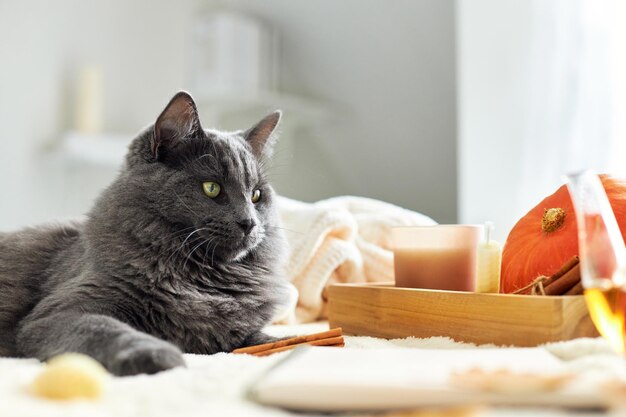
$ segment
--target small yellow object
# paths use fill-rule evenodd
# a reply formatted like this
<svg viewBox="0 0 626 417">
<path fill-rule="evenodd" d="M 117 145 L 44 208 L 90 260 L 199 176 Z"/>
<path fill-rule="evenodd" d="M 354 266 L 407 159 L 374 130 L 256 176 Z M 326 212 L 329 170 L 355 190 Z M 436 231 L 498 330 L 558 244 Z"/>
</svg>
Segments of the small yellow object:
<svg viewBox="0 0 626 417">
<path fill-rule="evenodd" d="M 102 365 L 90 357 L 76 353 L 67 353 L 50 359 L 42 371 L 35 379 L 32 386 L 33 393 L 39 396 L 51 399 L 66 400 L 81 398 L 94 399 L 98 398 L 102 395 L 105 383 L 109 375 Z"/>
<path fill-rule="evenodd" d="M 485 224 L 485 240 L 479 244 L 477 254 L 477 279 L 476 292 L 483 293 L 499 293 L 502 246 L 491 238 L 491 233 L 493 229 L 493 225 L 490 221 Z"/>
</svg>

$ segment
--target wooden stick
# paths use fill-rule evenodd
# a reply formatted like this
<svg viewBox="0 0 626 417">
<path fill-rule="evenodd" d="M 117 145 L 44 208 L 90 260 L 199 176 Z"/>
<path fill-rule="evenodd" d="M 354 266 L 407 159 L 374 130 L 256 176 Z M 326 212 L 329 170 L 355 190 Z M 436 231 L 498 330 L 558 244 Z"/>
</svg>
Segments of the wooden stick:
<svg viewBox="0 0 626 417">
<path fill-rule="evenodd" d="M 578 264 L 566 273 L 561 277 L 553 282 L 549 285 L 545 287 L 545 295 L 562 295 L 574 287 L 581 279 L 580 265 Z"/>
<path fill-rule="evenodd" d="M 286 339 L 275 342 L 241 348 L 233 350 L 233 353 L 244 353 L 253 354 L 259 352 L 275 349 L 291 345 L 301 344 L 309 342 L 341 336 L 342 332 L 342 328 L 336 328 L 327 331 L 314 334 Z"/>
<path fill-rule="evenodd" d="M 567 295 L 579 295 L 583 294 L 584 288 L 583 290 L 582 281 L 579 281 L 577 284 L 564 294 Z"/>
<path fill-rule="evenodd" d="M 545 290 L 548 285 L 552 284 L 556 281 L 561 279 L 564 275 L 579 264 L 579 257 L 575 255 L 562 265 L 556 273 L 549 277 L 543 276 L 538 277 L 527 285 L 514 291 L 513 294 L 528 294 L 530 290 L 530 295 L 549 295 Z M 556 293 L 551 295 L 557 295 Z"/>
<path fill-rule="evenodd" d="M 544 288 L 560 278 L 564 275 L 574 267 L 579 264 L 579 256 L 576 255 L 571 258 L 554 274 L 547 280 L 543 282 Z"/>
<path fill-rule="evenodd" d="M 545 295 L 552 295 L 546 291 L 546 287 L 554 283 L 559 280 L 567 273 L 579 264 L 579 255 L 575 255 L 565 263 L 564 263 L 558 271 L 546 279 L 541 281 L 539 291 L 534 292 Z M 557 294 L 551 294 L 554 295 L 561 295 L 562 293 Z"/>
<path fill-rule="evenodd" d="M 272 354 L 290 350 L 306 345 L 308 346 L 327 347 L 344 347 L 345 345 L 343 338 L 339 343 L 325 344 L 320 344 L 321 341 L 317 341 L 295 345 L 290 345 L 275 349 L 259 352 L 251 355 L 254 356 L 260 357 L 267 356 L 272 355 Z M 334 338 L 338 340 L 340 338 Z"/>
<path fill-rule="evenodd" d="M 344 341 L 343 337 L 339 336 L 339 337 L 330 338 L 296 344 L 289 345 L 263 351 L 252 354 L 255 356 L 265 356 L 284 351 L 294 349 L 301 346 L 305 345 L 316 346 L 322 346 L 333 347 L 341 345 L 342 346 L 344 345 Z"/>
</svg>

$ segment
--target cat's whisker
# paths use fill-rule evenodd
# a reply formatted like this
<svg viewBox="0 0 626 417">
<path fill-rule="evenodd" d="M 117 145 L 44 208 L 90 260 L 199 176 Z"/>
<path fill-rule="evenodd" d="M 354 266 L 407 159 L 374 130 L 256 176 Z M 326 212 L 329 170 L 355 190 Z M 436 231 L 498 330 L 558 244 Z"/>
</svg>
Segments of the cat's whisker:
<svg viewBox="0 0 626 417">
<path fill-rule="evenodd" d="M 217 244 L 216 240 L 220 237 L 218 232 L 214 230 L 205 241 L 206 244 L 205 253 L 202 259 L 202 265 L 205 266 L 206 264 L 206 256 L 208 255 L 208 251 L 211 245 L 211 243 L 216 242 L 213 249 L 212 256 L 213 257 L 214 252 L 217 245 Z M 211 264 L 211 267 L 213 267 L 213 264 Z"/>
<path fill-rule="evenodd" d="M 196 161 L 198 161 L 206 157 L 208 157 L 212 158 L 217 161 L 216 157 L 213 155 L 209 153 L 206 153 L 197 158 Z"/>
<path fill-rule="evenodd" d="M 181 244 L 176 250 L 172 252 L 166 261 L 166 263 L 170 261 L 176 254 L 180 253 L 180 252 L 184 247 L 189 238 L 194 234 L 202 230 L 208 230 L 205 228 L 200 228 L 193 230 L 185 239 Z"/>
<path fill-rule="evenodd" d="M 159 243 L 165 241 L 173 240 L 182 236 L 186 234 L 191 229 L 195 229 L 195 226 L 191 226 L 179 230 L 163 237 L 154 241 L 152 244 L 155 245 L 153 244 Z"/>
<path fill-rule="evenodd" d="M 201 227 L 191 232 L 185 239 L 182 243 L 181 246 L 185 245 L 185 244 L 192 235 L 203 230 L 208 230 L 207 228 Z"/>
<path fill-rule="evenodd" d="M 205 249 L 202 260 L 202 265 L 205 265 L 206 261 L 206 257 L 208 253 L 209 244 L 209 240 L 207 240 L 207 244 L 205 245 Z"/>
<path fill-rule="evenodd" d="M 218 238 L 217 233 L 214 229 L 209 236 L 193 248 L 188 255 L 183 265 L 183 270 L 184 270 L 188 262 L 191 258 L 194 253 L 200 246 L 204 245 L 208 246 L 211 242 Z M 201 264 L 204 264 L 204 259 L 206 256 L 207 249 L 205 249 L 205 255 L 203 256 Z M 200 229 L 209 230 L 206 228 L 202 228 Z"/>
<path fill-rule="evenodd" d="M 277 226 L 268 225 L 265 227 L 270 227 L 272 228 L 279 229 L 302 235 L 305 235 L 305 233 L 301 232 L 286 228 Z"/>
<path fill-rule="evenodd" d="M 202 244 L 206 243 L 207 240 L 205 240 L 201 242 L 193 248 L 186 258 L 182 268 L 183 270 L 184 271 L 187 264 L 190 258 L 193 254 L 197 248 L 199 248 Z"/>
<path fill-rule="evenodd" d="M 186 235 L 190 229 L 196 229 L 192 226 L 190 227 L 186 227 L 154 241 L 149 245 L 152 247 L 156 247 L 158 251 L 166 255 L 170 254 L 165 262 L 165 265 L 178 250 L 174 250 L 171 254 L 171 244 L 178 240 L 180 242 L 181 237 Z"/>
<path fill-rule="evenodd" d="M 174 193 L 183 206 L 187 208 L 190 212 L 196 216 L 200 217 L 196 212 L 189 207 L 175 191 L 172 193 Z"/>
<path fill-rule="evenodd" d="M 215 250 L 217 247 L 217 243 L 215 243 L 212 251 L 211 260 L 211 267 L 214 267 L 214 258 Z"/>
<path fill-rule="evenodd" d="M 215 241 L 217 238 L 217 236 L 212 237 L 214 238 L 207 239 L 206 243 L 205 252 L 203 256 L 202 262 L 202 266 L 207 266 L 206 263 L 206 258 L 208 254 L 208 251 L 211 246 L 211 243 L 215 242 Z M 212 264 L 211 267 L 213 266 Z"/>
</svg>

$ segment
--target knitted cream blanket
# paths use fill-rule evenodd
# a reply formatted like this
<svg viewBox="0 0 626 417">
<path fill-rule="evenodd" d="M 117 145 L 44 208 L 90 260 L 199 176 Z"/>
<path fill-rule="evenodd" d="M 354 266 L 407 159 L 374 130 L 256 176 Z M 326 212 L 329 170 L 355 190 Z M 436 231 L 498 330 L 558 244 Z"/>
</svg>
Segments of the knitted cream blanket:
<svg viewBox="0 0 626 417">
<path fill-rule="evenodd" d="M 279 197 L 279 211 L 291 251 L 287 266 L 287 275 L 299 293 L 295 316 L 292 314 L 282 322 L 308 322 L 326 318 L 326 288 L 333 283 L 388 281 L 393 281 L 393 260 L 390 231 L 392 226 L 423 225 L 431 225 L 436 223 L 427 216 L 380 201 L 360 197 L 344 196 L 312 203 L 306 203 L 288 199 L 283 197 Z"/>
</svg>

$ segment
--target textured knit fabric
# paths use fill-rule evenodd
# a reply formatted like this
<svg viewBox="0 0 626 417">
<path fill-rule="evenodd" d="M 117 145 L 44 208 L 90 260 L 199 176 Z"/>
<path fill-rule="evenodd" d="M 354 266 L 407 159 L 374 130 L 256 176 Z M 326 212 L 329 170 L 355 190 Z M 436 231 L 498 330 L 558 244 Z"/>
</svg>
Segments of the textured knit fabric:
<svg viewBox="0 0 626 417">
<path fill-rule="evenodd" d="M 379 201 L 360 197 L 344 196 L 312 203 L 305 203 L 281 197 L 279 201 L 279 207 L 281 218 L 290 246 L 290 255 L 287 267 L 287 275 L 298 291 L 299 297 L 295 312 L 281 322 L 308 322 L 326 318 L 326 288 L 333 283 L 393 281 L 393 255 L 391 251 L 391 227 L 396 226 L 419 225 L 431 225 L 436 223 L 431 219 L 421 214 Z"/>
<path fill-rule="evenodd" d="M 305 414 L 259 405 L 248 399 L 246 391 L 250 384 L 288 354 L 284 352 L 264 357 L 248 355 L 219 353 L 212 355 L 184 355 L 188 368 L 179 368 L 154 375 L 143 375 L 108 379 L 103 397 L 98 400 L 90 401 L 57 401 L 47 400 L 34 396 L 30 388 L 33 381 L 43 368 L 43 364 L 33 359 L 0 358 L 0 416 L 93 417 L 113 417 L 117 416 L 136 417 L 168 417 L 172 416 L 199 417 L 214 416 L 243 417 L 303 417 Z M 626 381 L 626 369 L 622 357 L 612 352 L 608 344 L 603 339 L 580 339 L 537 347 L 532 349 L 545 349 L 562 359 L 567 370 L 577 374 L 598 378 L 605 388 L 610 383 L 619 388 L 620 381 Z M 475 345 L 458 343 L 447 337 L 435 337 L 423 339 L 413 338 L 386 340 L 378 338 L 345 336 L 346 349 L 465 349 L 471 357 Z M 581 410 L 568 412 L 557 408 L 529 409 L 500 406 L 496 408 L 485 408 L 476 414 L 494 417 L 559 417 L 606 416 L 595 410 L 584 414 Z M 267 333 L 277 336 L 308 334 L 328 330 L 328 325 L 324 323 L 312 323 L 303 325 L 273 326 L 267 329 Z M 385 363 L 370 363 L 372 367 L 388 372 L 390 367 Z M 624 416 L 624 408 L 613 411 L 610 416 Z"/>
</svg>

